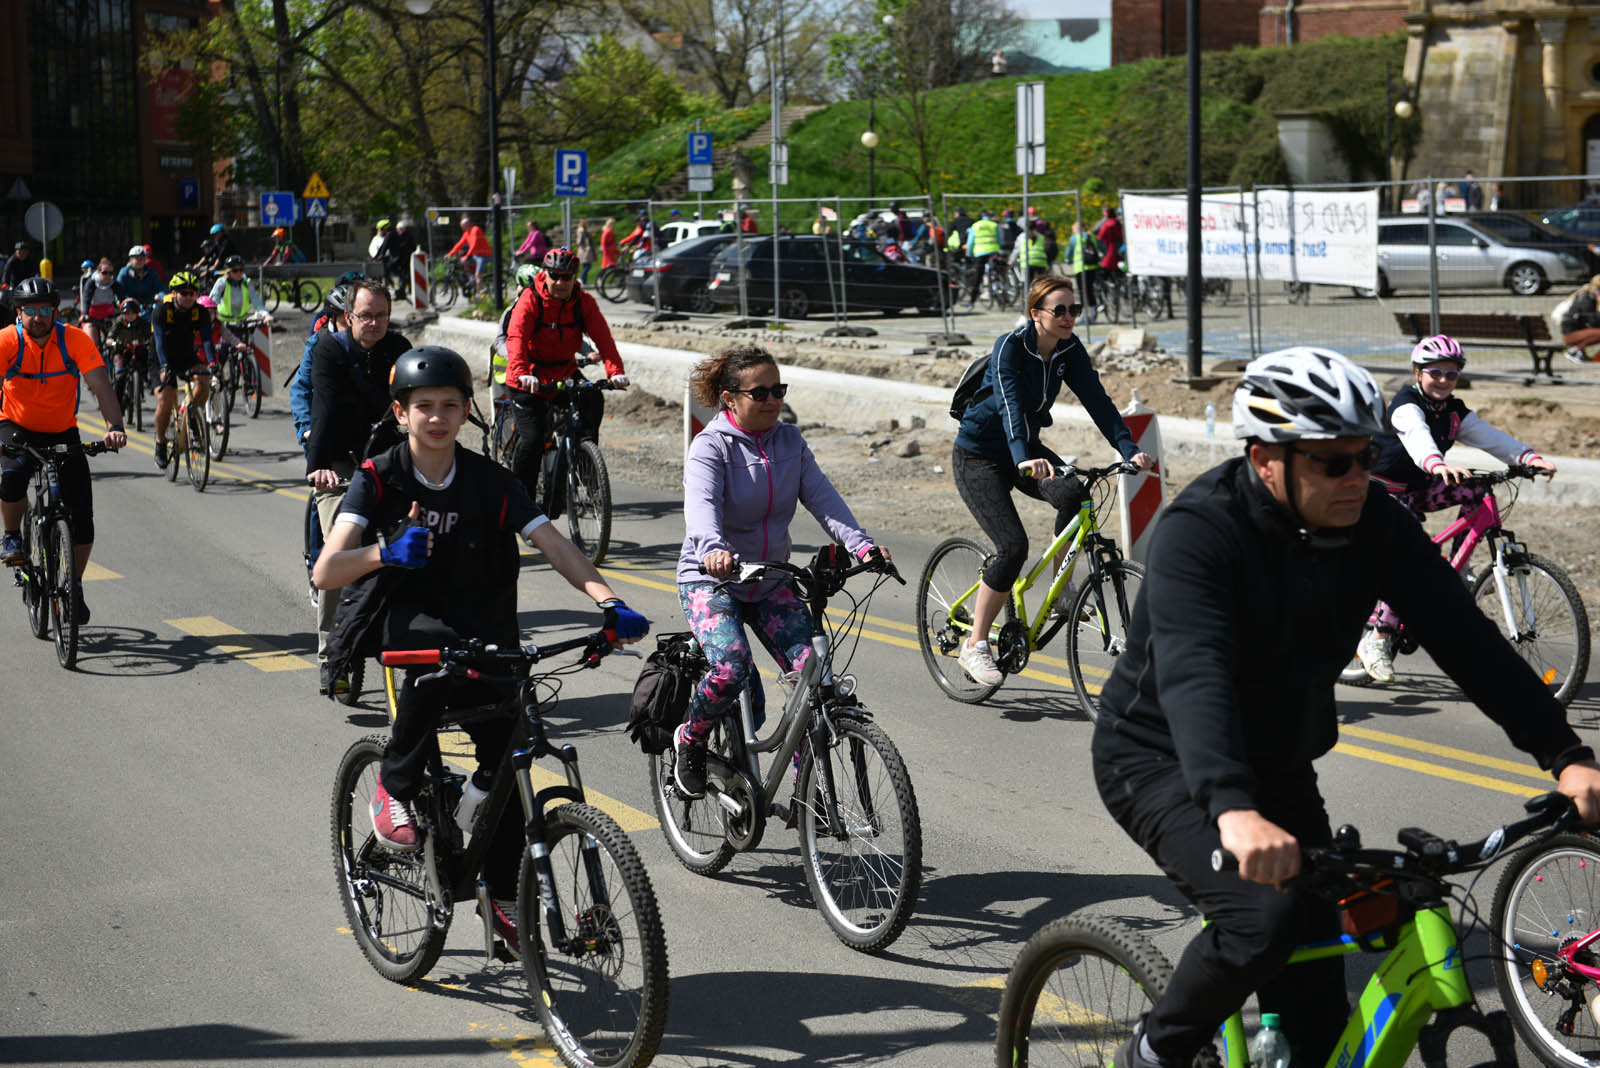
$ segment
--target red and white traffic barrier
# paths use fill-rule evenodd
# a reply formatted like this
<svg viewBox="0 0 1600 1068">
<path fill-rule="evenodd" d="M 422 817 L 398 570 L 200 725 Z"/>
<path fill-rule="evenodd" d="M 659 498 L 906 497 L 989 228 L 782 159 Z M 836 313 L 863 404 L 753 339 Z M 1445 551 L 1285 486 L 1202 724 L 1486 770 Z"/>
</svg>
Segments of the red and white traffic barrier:
<svg viewBox="0 0 1600 1068">
<path fill-rule="evenodd" d="M 1162 444 L 1158 419 L 1154 411 L 1140 401 L 1138 391 L 1134 389 L 1132 403 L 1121 413 L 1140 451 L 1148 454 L 1156 461 L 1153 468 L 1136 474 L 1119 476 L 1119 513 L 1123 535 L 1123 550 L 1126 556 L 1141 563 L 1146 561 L 1153 531 L 1164 503 L 1165 479 Z"/>
<path fill-rule="evenodd" d="M 259 378 L 262 395 L 268 397 L 274 395 L 274 385 L 271 362 L 272 344 L 270 327 L 264 324 L 258 324 L 251 336 L 251 344 L 260 373 Z"/>
<path fill-rule="evenodd" d="M 430 283 L 427 267 L 427 255 L 419 249 L 412 253 L 410 266 L 412 297 L 416 311 L 427 311 L 431 306 L 429 287 Z"/>
<path fill-rule="evenodd" d="M 706 408 L 695 399 L 692 381 L 687 381 L 685 385 L 684 402 L 684 456 L 686 464 L 692 441 L 718 413 L 715 409 Z"/>
</svg>

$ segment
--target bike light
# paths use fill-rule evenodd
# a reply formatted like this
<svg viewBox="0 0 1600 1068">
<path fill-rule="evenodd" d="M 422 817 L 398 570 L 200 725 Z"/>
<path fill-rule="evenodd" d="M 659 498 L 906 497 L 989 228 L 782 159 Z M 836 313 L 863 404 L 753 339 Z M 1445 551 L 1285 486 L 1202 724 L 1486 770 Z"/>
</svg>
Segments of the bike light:
<svg viewBox="0 0 1600 1068">
<path fill-rule="evenodd" d="M 1544 989 L 1548 978 L 1548 971 L 1543 961 L 1535 958 L 1532 962 L 1530 969 L 1533 979 L 1540 989 Z"/>
</svg>

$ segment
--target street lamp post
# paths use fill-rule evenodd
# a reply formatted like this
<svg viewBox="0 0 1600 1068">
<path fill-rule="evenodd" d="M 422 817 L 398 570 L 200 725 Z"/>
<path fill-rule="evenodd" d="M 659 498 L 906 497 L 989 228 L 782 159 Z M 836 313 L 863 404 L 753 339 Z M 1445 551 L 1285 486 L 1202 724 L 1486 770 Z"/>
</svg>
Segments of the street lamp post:
<svg viewBox="0 0 1600 1068">
<path fill-rule="evenodd" d="M 1385 71 L 1385 145 L 1384 176 L 1386 183 L 1392 182 L 1393 134 L 1393 119 L 1397 117 L 1402 120 L 1408 119 L 1413 113 L 1414 109 L 1409 99 L 1403 82 L 1397 87 L 1392 78 L 1391 67 L 1386 60 Z M 1391 209 L 1395 200 L 1393 185 L 1386 185 L 1386 198 L 1390 201 Z M 1398 88 L 1398 99 L 1394 98 Z"/>
<path fill-rule="evenodd" d="M 875 151 L 879 138 L 875 130 L 875 95 L 869 99 L 869 112 L 868 129 L 860 136 L 861 143 L 868 149 L 869 165 L 869 210 L 875 203 Z"/>
</svg>

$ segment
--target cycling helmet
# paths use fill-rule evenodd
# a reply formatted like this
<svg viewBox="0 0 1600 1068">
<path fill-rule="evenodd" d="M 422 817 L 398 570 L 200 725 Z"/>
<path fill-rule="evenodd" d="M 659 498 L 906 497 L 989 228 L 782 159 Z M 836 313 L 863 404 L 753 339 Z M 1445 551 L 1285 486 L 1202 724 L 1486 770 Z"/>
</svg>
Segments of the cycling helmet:
<svg viewBox="0 0 1600 1068">
<path fill-rule="evenodd" d="M 216 246 L 216 242 L 210 238 L 206 238 L 201 243 L 201 249 L 208 252 L 214 250 Z"/>
<path fill-rule="evenodd" d="M 1234 437 L 1274 443 L 1373 435 L 1383 431 L 1384 410 L 1380 390 L 1370 374 L 1334 351 L 1324 348 L 1300 346 L 1267 353 L 1246 365 L 1243 381 L 1233 396 Z"/>
<path fill-rule="evenodd" d="M 216 302 L 208 295 L 203 295 L 198 298 L 197 303 L 201 306 L 214 310 L 217 306 Z"/>
<path fill-rule="evenodd" d="M 140 256 L 148 256 L 148 251 L 143 245 L 134 245 L 129 249 L 127 254 L 129 258 Z"/>
<path fill-rule="evenodd" d="M 520 265 L 515 274 L 516 284 L 521 288 L 527 288 L 533 286 L 539 270 L 531 264 Z"/>
<path fill-rule="evenodd" d="M 325 301 L 324 308 L 324 314 L 328 320 L 333 321 L 337 315 L 348 313 L 349 308 L 350 286 L 346 284 L 338 284 L 330 291 Z"/>
<path fill-rule="evenodd" d="M 552 248 L 545 253 L 542 262 L 544 269 L 548 271 L 565 272 L 575 272 L 578 268 L 578 260 L 574 253 L 568 248 L 564 246 Z"/>
<path fill-rule="evenodd" d="M 210 234 L 215 235 L 223 233 L 224 227 L 220 224 L 213 224 L 209 231 Z"/>
<path fill-rule="evenodd" d="M 440 346 L 424 346 L 408 350 L 396 359 L 390 375 L 390 394 L 399 401 L 413 389 L 428 387 L 457 387 L 470 398 L 473 391 L 473 375 L 465 359 L 453 350 Z"/>
<path fill-rule="evenodd" d="M 119 312 L 125 314 L 131 312 L 138 314 L 142 312 L 142 308 L 137 298 L 128 297 L 123 299 L 119 305 Z"/>
<path fill-rule="evenodd" d="M 14 307 L 20 307 L 24 304 L 41 300 L 50 300 L 53 305 L 57 298 L 54 284 L 41 276 L 34 276 L 19 282 L 13 291 L 12 302 Z"/>
<path fill-rule="evenodd" d="M 84 271 L 92 269 L 96 266 L 93 260 L 86 259 L 80 263 L 80 270 Z"/>
<path fill-rule="evenodd" d="M 336 287 L 348 287 L 349 284 L 362 279 L 366 277 L 362 272 L 352 270 L 346 272 L 340 276 L 336 282 Z"/>
<path fill-rule="evenodd" d="M 1444 360 L 1455 362 L 1459 368 L 1465 365 L 1465 356 L 1460 346 L 1452 337 L 1441 334 L 1424 338 L 1416 344 L 1411 353 L 1411 365 L 1420 366 Z"/>
<path fill-rule="evenodd" d="M 14 251 L 22 251 L 28 248 L 27 242 L 19 240 L 14 245 Z"/>
<path fill-rule="evenodd" d="M 275 240 L 283 238 L 287 235 L 287 231 L 281 227 L 273 229 L 271 236 Z"/>
<path fill-rule="evenodd" d="M 375 224 L 375 229 L 381 230 L 391 227 L 391 221 L 387 218 L 380 218 Z"/>
<path fill-rule="evenodd" d="M 244 260 L 241 255 L 235 254 L 227 257 L 224 264 L 227 269 L 242 268 L 244 265 Z"/>
<path fill-rule="evenodd" d="M 169 280 L 168 288 L 173 291 L 184 289 L 199 289 L 199 282 L 195 275 L 187 271 L 179 271 Z"/>
</svg>

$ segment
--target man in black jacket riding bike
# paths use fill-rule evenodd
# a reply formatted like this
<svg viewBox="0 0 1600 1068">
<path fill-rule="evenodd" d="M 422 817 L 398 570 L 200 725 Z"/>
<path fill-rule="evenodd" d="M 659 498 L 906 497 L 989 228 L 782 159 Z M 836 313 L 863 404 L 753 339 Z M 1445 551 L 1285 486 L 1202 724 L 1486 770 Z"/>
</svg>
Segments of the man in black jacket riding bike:
<svg viewBox="0 0 1600 1068">
<path fill-rule="evenodd" d="M 1339 933 L 1333 907 L 1299 890 L 1279 888 L 1300 870 L 1300 844 L 1323 845 L 1333 837 L 1312 763 L 1338 741 L 1334 685 L 1376 599 L 1395 603 L 1435 662 L 1526 752 L 1552 773 L 1587 822 L 1600 815 L 1600 765 L 1567 724 L 1563 707 L 1484 615 L 1413 518 L 1368 476 L 1377 455 L 1370 438 L 1383 428 L 1383 403 L 1372 376 L 1328 349 L 1296 348 L 1266 355 L 1250 363 L 1233 402 L 1234 433 L 1247 442 L 1245 454 L 1203 474 L 1177 497 L 1153 535 L 1146 579 L 1132 614 L 1127 647 L 1104 688 L 1092 748 L 1097 785 L 1108 810 L 1210 922 L 1188 946 L 1165 993 L 1115 1057 L 1115 1068 L 1184 1068 L 1253 990 L 1263 1012 L 1278 1012 L 1296 1064 L 1323 1064 L 1349 1011 L 1340 957 L 1297 965 L 1293 974 L 1278 975 L 1295 946 Z M 1220 845 L 1238 858 L 1239 872 L 1213 873 L 1210 856 Z"/>
</svg>

